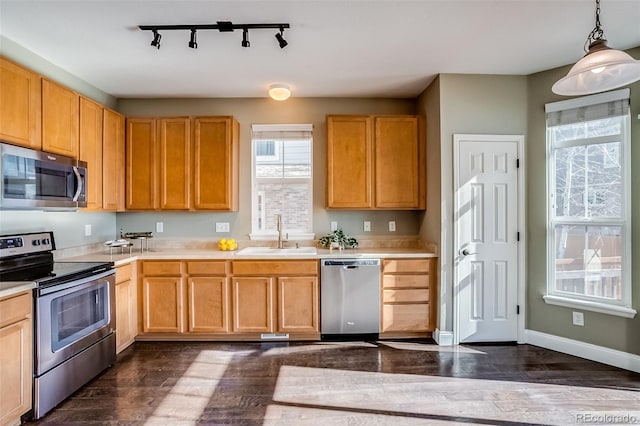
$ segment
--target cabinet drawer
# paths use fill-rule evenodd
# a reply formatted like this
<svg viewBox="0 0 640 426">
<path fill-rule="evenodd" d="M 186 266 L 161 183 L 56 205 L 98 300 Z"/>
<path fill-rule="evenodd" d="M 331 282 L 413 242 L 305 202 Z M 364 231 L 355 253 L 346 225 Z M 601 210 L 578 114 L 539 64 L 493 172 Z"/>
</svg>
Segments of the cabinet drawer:
<svg viewBox="0 0 640 426">
<path fill-rule="evenodd" d="M 429 304 L 411 304 L 403 305 L 385 304 L 383 307 L 383 318 L 382 331 L 411 331 L 415 332 L 426 331 L 431 331 L 429 322 L 430 312 L 430 308 Z"/>
<path fill-rule="evenodd" d="M 383 273 L 430 273 L 432 259 L 385 259 L 383 262 Z"/>
<path fill-rule="evenodd" d="M 383 275 L 382 279 L 383 287 L 386 288 L 429 288 L 429 274 L 423 274 L 421 275 Z"/>
<path fill-rule="evenodd" d="M 227 271 L 227 261 L 191 261 L 187 263 L 187 273 L 190 275 L 226 275 Z"/>
<path fill-rule="evenodd" d="M 429 302 L 429 289 L 409 289 L 393 290 L 385 289 L 383 292 L 383 302 L 387 303 L 388 302 Z"/>
<path fill-rule="evenodd" d="M 233 275 L 315 275 L 318 273 L 318 261 L 314 260 L 308 260 L 306 261 L 234 261 L 232 265 Z"/>
<path fill-rule="evenodd" d="M 131 279 L 133 271 L 133 265 L 132 263 L 128 263 L 117 267 L 116 270 L 116 283 L 119 283 L 127 281 Z"/>
<path fill-rule="evenodd" d="M 150 261 L 146 261 L 142 263 L 142 275 L 181 275 L 181 262 L 177 261 L 159 262 Z"/>
<path fill-rule="evenodd" d="M 25 292 L 16 296 L 12 296 L 0 301 L 0 327 L 2 327 L 19 321 L 27 317 L 31 314 L 32 300 L 32 296 L 31 292 Z"/>
</svg>

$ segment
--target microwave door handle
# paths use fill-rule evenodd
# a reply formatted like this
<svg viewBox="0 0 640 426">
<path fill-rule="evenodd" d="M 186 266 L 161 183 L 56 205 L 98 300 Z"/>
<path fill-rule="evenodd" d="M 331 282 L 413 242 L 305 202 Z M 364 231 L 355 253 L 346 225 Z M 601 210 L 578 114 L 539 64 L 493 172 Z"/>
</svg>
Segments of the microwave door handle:
<svg viewBox="0 0 640 426">
<path fill-rule="evenodd" d="M 76 177 L 76 181 L 77 185 L 76 184 L 77 189 L 75 195 L 74 193 L 73 201 L 78 201 L 79 197 L 82 192 L 83 186 L 83 180 L 81 175 L 78 170 L 78 168 L 74 166 L 73 171 Z"/>
</svg>

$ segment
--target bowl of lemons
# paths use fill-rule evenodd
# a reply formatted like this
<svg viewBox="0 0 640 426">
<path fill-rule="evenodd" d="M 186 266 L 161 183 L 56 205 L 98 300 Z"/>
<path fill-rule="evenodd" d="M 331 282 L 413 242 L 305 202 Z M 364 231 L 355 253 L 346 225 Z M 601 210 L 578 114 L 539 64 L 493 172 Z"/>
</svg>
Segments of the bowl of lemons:
<svg viewBox="0 0 640 426">
<path fill-rule="evenodd" d="M 220 239 L 218 242 L 218 246 L 221 251 L 230 251 L 237 250 L 238 246 L 236 241 L 232 238 L 228 239 Z"/>
</svg>

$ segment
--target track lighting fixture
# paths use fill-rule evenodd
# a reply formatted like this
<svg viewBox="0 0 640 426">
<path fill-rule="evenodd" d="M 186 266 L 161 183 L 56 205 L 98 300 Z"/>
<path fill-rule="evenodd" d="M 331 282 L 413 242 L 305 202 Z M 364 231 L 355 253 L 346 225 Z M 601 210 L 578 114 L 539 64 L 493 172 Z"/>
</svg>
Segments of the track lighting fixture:
<svg viewBox="0 0 640 426">
<path fill-rule="evenodd" d="M 248 39 L 248 30 L 247 28 L 243 28 L 243 37 L 242 44 L 241 42 L 242 47 L 250 47 L 250 43 Z"/>
<path fill-rule="evenodd" d="M 591 94 L 610 90 L 624 86 L 640 80 L 640 60 L 636 60 L 625 52 L 608 47 L 600 22 L 600 0 L 596 0 L 595 27 L 589 34 L 585 43 L 585 55 L 572 67 L 567 75 L 555 83 L 552 87 L 553 92 L 560 95 L 573 96 Z"/>
<path fill-rule="evenodd" d="M 197 25 L 193 24 L 177 25 L 140 25 L 139 28 L 144 31 L 151 31 L 153 34 L 153 40 L 150 44 L 159 49 L 161 36 L 158 31 L 177 30 L 183 30 L 190 31 L 190 39 L 188 46 L 194 49 L 198 47 L 196 39 L 196 31 L 201 30 L 217 30 L 220 32 L 232 32 L 237 29 L 243 31 L 242 47 L 250 47 L 248 31 L 256 29 L 275 29 L 279 31 L 275 36 L 281 49 L 285 47 L 289 44 L 283 37 L 284 30 L 290 28 L 289 23 L 275 23 L 269 24 L 265 23 L 253 24 L 234 24 L 229 21 L 218 21 L 214 24 L 203 24 Z"/>
<path fill-rule="evenodd" d="M 283 37 L 284 29 L 281 25 L 281 27 L 279 27 L 279 33 L 276 33 L 275 37 L 277 40 L 281 49 L 282 48 L 287 47 L 288 43 Z"/>
<path fill-rule="evenodd" d="M 151 43 L 151 46 L 155 47 L 158 49 L 160 49 L 160 44 L 161 36 L 158 32 L 157 30 L 153 30 L 154 37 Z"/>
<path fill-rule="evenodd" d="M 198 45 L 196 39 L 196 30 L 192 29 L 191 32 L 190 40 L 188 44 L 189 47 L 195 49 L 197 49 Z"/>
</svg>

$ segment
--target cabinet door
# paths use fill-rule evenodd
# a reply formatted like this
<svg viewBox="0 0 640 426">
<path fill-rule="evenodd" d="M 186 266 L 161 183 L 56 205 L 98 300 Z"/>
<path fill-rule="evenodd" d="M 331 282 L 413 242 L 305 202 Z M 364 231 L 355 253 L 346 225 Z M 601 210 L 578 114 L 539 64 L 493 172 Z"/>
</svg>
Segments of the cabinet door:
<svg viewBox="0 0 640 426">
<path fill-rule="evenodd" d="M 160 204 L 160 209 L 183 210 L 189 209 L 190 201 L 191 149 L 190 118 L 167 118 L 158 120 L 159 144 Z"/>
<path fill-rule="evenodd" d="M 277 280 L 277 289 L 278 301 L 277 305 L 278 319 L 278 332 L 319 332 L 318 319 L 318 281 L 317 277 L 279 277 Z"/>
<path fill-rule="evenodd" d="M 228 332 L 229 299 L 228 294 L 228 280 L 224 277 L 189 277 L 188 285 L 189 317 L 188 332 L 207 332 L 214 333 L 223 332 Z"/>
<path fill-rule="evenodd" d="M 103 198 L 103 178 L 102 174 L 103 166 L 103 147 L 102 143 L 103 133 L 103 108 L 98 104 L 83 97 L 80 97 L 80 144 L 79 159 L 83 161 L 87 162 L 87 209 L 94 210 L 101 210 Z"/>
<path fill-rule="evenodd" d="M 122 282 L 117 283 L 115 288 L 116 308 L 116 352 L 118 353 L 125 349 L 134 341 L 137 334 L 137 294 L 135 285 L 133 280 L 129 279 Z"/>
<path fill-rule="evenodd" d="M 0 139 L 21 146 L 38 150 L 42 149 L 41 138 L 41 80 L 40 76 L 13 63 L 0 57 Z"/>
<path fill-rule="evenodd" d="M 120 114 L 111 110 L 104 108 L 103 125 L 103 167 L 102 171 L 103 179 L 103 210 L 114 211 L 124 211 L 125 199 L 125 154 L 124 131 L 124 117 Z"/>
<path fill-rule="evenodd" d="M 364 116 L 327 116 L 327 208 L 372 208 L 372 172 L 371 168 L 372 162 L 371 156 L 372 152 L 371 123 L 370 117 Z"/>
<path fill-rule="evenodd" d="M 158 207 L 157 192 L 158 183 L 157 162 L 156 123 L 155 119 L 137 118 L 127 120 L 126 145 L 126 209 L 153 210 Z"/>
<path fill-rule="evenodd" d="M 194 123 L 194 209 L 203 210 L 215 210 L 238 211 L 238 175 L 239 171 L 238 158 L 238 122 L 231 117 L 196 117 Z"/>
<path fill-rule="evenodd" d="M 42 147 L 43 151 L 69 156 L 74 158 L 78 158 L 79 145 L 79 95 L 65 88 L 43 78 L 42 83 Z"/>
<path fill-rule="evenodd" d="M 32 369 L 33 356 L 32 345 L 32 323 L 28 318 L 7 326 L 0 328 L 0 374 L 0 424 L 20 424 L 20 416 L 31 409 Z"/>
<path fill-rule="evenodd" d="M 270 333 L 274 331 L 273 322 L 273 291 L 272 278 L 262 277 L 246 277 L 248 278 L 233 277 L 233 332 L 257 332 Z"/>
<path fill-rule="evenodd" d="M 425 166 L 420 164 L 421 152 L 421 143 L 418 136 L 418 117 L 376 117 L 375 122 L 375 208 L 419 209 L 421 199 L 420 168 Z"/>
<path fill-rule="evenodd" d="M 422 304 L 388 304 L 383 304 L 382 321 L 382 332 L 396 331 L 419 332 L 433 331 L 430 322 L 430 305 L 426 303 Z"/>
<path fill-rule="evenodd" d="M 145 276 L 142 281 L 143 309 L 143 332 L 169 332 L 180 333 L 184 331 L 183 320 L 183 281 L 181 277 L 163 277 Z"/>
</svg>

